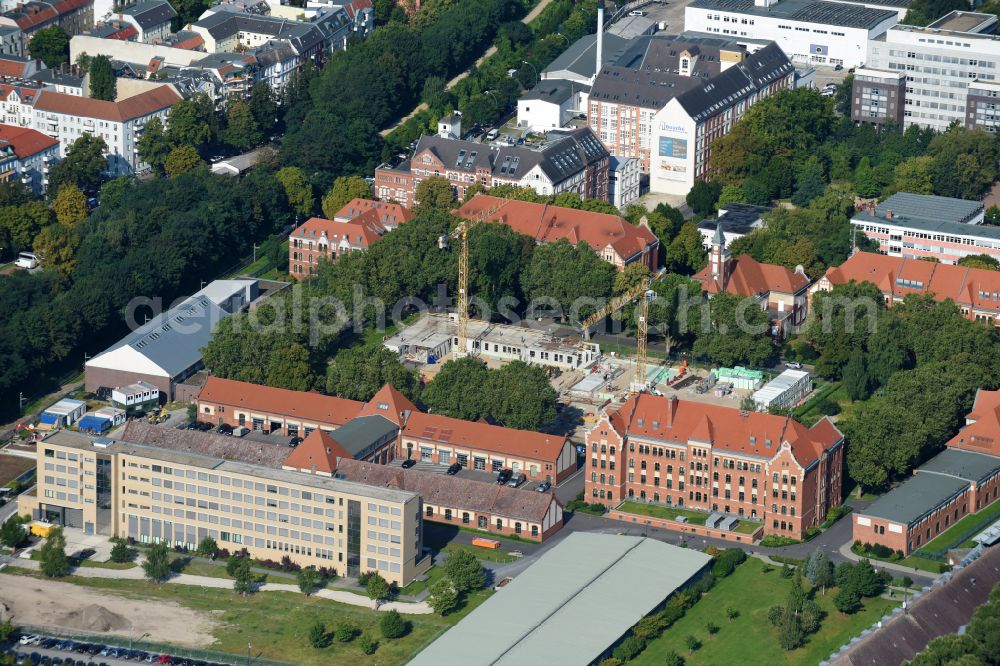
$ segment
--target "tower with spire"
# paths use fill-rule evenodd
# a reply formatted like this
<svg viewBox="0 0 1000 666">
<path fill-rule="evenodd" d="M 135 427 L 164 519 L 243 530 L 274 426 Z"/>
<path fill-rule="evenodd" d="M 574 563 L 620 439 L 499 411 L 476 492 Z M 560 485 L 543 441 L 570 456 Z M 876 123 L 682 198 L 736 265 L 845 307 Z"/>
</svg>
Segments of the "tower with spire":
<svg viewBox="0 0 1000 666">
<path fill-rule="evenodd" d="M 719 291 L 724 291 L 731 271 L 732 258 L 726 244 L 721 224 L 718 224 L 711 244 L 709 260 L 711 271 L 711 278 L 719 285 Z"/>
</svg>

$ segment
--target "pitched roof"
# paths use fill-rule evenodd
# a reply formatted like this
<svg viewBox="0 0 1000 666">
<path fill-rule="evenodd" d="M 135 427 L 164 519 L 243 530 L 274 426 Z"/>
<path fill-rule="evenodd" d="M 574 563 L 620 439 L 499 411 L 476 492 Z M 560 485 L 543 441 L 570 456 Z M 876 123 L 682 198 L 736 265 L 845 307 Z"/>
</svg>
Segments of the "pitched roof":
<svg viewBox="0 0 1000 666">
<path fill-rule="evenodd" d="M 132 17 L 139 26 L 144 29 L 148 29 L 170 21 L 178 15 L 167 0 L 143 0 L 136 4 L 125 7 L 121 12 L 126 16 Z"/>
<path fill-rule="evenodd" d="M 344 450 L 336 440 L 326 431 L 317 429 L 310 433 L 283 461 L 282 466 L 309 471 L 330 474 L 337 470 L 337 458 L 345 458 L 349 459 L 353 457 L 348 451 Z"/>
<path fill-rule="evenodd" d="M 375 415 L 380 415 L 399 426 L 403 424 L 411 414 L 420 411 L 408 398 L 390 384 L 385 384 L 362 408 L 358 416 Z"/>
<path fill-rule="evenodd" d="M 797 461 L 804 467 L 808 467 L 820 457 L 822 453 L 842 441 L 843 436 L 828 419 L 823 419 L 810 428 L 784 416 L 744 411 L 734 408 L 688 401 L 642 393 L 631 397 L 622 405 L 608 412 L 609 421 L 619 434 L 655 439 L 666 442 L 686 443 L 690 439 L 711 442 L 714 449 L 770 459 L 779 451 L 783 442 L 788 442 Z"/>
<path fill-rule="evenodd" d="M 350 221 L 340 221 L 317 217 L 313 217 L 308 219 L 291 233 L 291 237 L 321 240 L 325 239 L 332 244 L 348 243 L 352 248 L 367 248 L 377 241 L 387 230 L 378 222 L 378 212 L 374 209 L 370 209 L 360 216 Z"/>
<path fill-rule="evenodd" d="M 256 440 L 252 441 L 236 437 L 193 430 L 179 430 L 175 428 L 154 425 L 142 420 L 133 420 L 128 422 L 116 439 L 168 450 L 191 453 L 280 469 L 283 461 L 288 453 L 288 447 L 279 443 L 273 443 Z"/>
<path fill-rule="evenodd" d="M 358 198 L 354 198 L 334 214 L 334 220 L 340 221 L 352 220 L 372 210 L 376 211 L 376 219 L 383 227 L 393 228 L 416 217 L 411 211 L 398 203 Z"/>
<path fill-rule="evenodd" d="M 1000 391 L 990 391 L 979 388 L 972 410 L 966 417 L 966 425 L 953 437 L 947 443 L 947 447 L 1000 456 Z"/>
<path fill-rule="evenodd" d="M 493 425 L 482 422 L 474 422 L 433 414 L 413 412 L 403 428 L 403 436 L 431 441 L 459 448 L 465 448 L 497 453 L 504 456 L 513 456 L 545 461 L 556 461 L 569 441 L 566 437 Z"/>
<path fill-rule="evenodd" d="M 487 220 L 506 224 L 516 231 L 534 238 L 539 243 L 554 242 L 561 239 L 568 239 L 574 245 L 581 241 L 587 243 L 598 254 L 609 244 L 625 261 L 649 247 L 654 247 L 660 242 L 647 227 L 632 225 L 620 216 L 516 200 L 506 200 L 483 194 L 479 194 L 454 212 L 456 216 L 477 219 L 488 213 Z"/>
<path fill-rule="evenodd" d="M 249 411 L 256 411 L 272 414 L 281 414 L 289 417 L 326 424 L 339 425 L 346 423 L 357 415 L 363 406 L 361 402 L 325 395 L 315 392 L 294 391 L 215 377 L 208 377 L 199 395 L 198 400 L 243 408 Z"/>
<path fill-rule="evenodd" d="M 9 54 L 0 55 L 0 77 L 5 77 L 26 78 L 32 74 L 39 68 L 38 61 L 23 57 Z"/>
<path fill-rule="evenodd" d="M 424 503 L 451 508 L 467 509 L 477 513 L 487 513 L 511 519 L 532 522 L 542 522 L 555 496 L 551 491 L 543 493 L 522 488 L 515 488 L 437 473 L 381 465 L 345 458 L 340 463 L 335 476 L 339 479 L 419 493 Z"/>
<path fill-rule="evenodd" d="M 39 92 L 34 106 L 37 110 L 120 122 L 143 117 L 170 107 L 181 99 L 171 87 L 165 85 L 154 88 L 118 102 L 101 100 L 48 91 Z"/>
<path fill-rule="evenodd" d="M 783 266 L 763 263 L 757 261 L 749 255 L 741 255 L 732 261 L 729 275 L 724 284 L 712 277 L 710 264 L 693 276 L 695 280 L 702 282 L 705 291 L 712 294 L 724 292 L 746 297 L 750 297 L 769 292 L 777 292 L 795 294 L 809 286 L 810 280 L 805 274 L 793 271 Z"/>
<path fill-rule="evenodd" d="M 929 294 L 936 300 L 953 299 L 957 304 L 981 311 L 1000 313 L 1000 272 L 963 266 L 896 257 L 866 252 L 857 252 L 839 266 L 828 269 L 824 276 L 832 285 L 845 284 L 852 281 L 873 283 L 887 296 L 900 299 L 911 293 Z"/>
<path fill-rule="evenodd" d="M 543 70 L 544 74 L 566 71 L 588 78 L 594 75 L 596 67 L 596 34 L 590 34 L 580 38 L 566 49 L 559 57 L 554 60 Z M 612 62 L 623 49 L 629 44 L 629 40 L 614 34 L 606 32 L 603 36 L 602 55 L 602 63 Z"/>
<path fill-rule="evenodd" d="M 60 145 L 57 140 L 33 129 L 4 124 L 0 124 L 0 144 L 5 143 L 10 145 L 19 159 L 25 159 L 47 149 Z"/>
</svg>

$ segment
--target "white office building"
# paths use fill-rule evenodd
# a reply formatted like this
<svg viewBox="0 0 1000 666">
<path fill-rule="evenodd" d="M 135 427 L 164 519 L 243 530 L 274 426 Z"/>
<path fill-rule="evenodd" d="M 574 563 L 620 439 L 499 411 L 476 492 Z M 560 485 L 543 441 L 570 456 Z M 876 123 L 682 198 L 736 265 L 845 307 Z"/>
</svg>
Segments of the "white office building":
<svg viewBox="0 0 1000 666">
<path fill-rule="evenodd" d="M 774 40 L 793 62 L 823 65 L 840 65 L 846 68 L 861 66 L 865 61 L 869 41 L 882 35 L 899 20 L 899 12 L 894 10 L 870 7 L 862 3 L 836 2 L 825 0 L 696 0 L 685 8 L 685 30 L 724 36 Z"/>
</svg>

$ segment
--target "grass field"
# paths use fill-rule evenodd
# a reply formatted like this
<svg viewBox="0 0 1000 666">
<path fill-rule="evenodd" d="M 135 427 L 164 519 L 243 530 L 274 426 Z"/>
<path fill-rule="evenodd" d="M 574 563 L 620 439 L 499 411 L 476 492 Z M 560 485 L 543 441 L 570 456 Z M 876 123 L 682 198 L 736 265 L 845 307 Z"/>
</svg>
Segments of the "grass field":
<svg viewBox="0 0 1000 666">
<path fill-rule="evenodd" d="M 13 481 L 22 474 L 36 466 L 36 461 L 32 459 L 13 455 L 0 455 L 0 486 L 4 486 Z"/>
<path fill-rule="evenodd" d="M 984 523 L 984 528 L 1000 517 L 1000 501 L 997 501 L 976 513 L 967 515 L 958 521 L 934 539 L 923 546 L 922 549 L 930 553 L 934 553 L 956 547 L 958 539 L 964 539 L 965 533 L 972 529 L 979 523 Z"/>
<path fill-rule="evenodd" d="M 619 507 L 620 511 L 639 515 L 643 515 L 670 520 L 675 520 L 679 516 L 684 516 L 689 524 L 704 525 L 709 514 L 678 508 L 673 508 L 657 505 L 626 501 Z"/>
<path fill-rule="evenodd" d="M 210 649 L 245 656 L 247 641 L 252 641 L 255 654 L 259 649 L 261 657 L 310 666 L 324 664 L 376 664 L 383 666 L 402 664 L 448 628 L 453 625 L 492 594 L 492 590 L 484 590 L 470 596 L 461 610 L 444 618 L 434 615 L 405 615 L 412 626 L 411 632 L 403 638 L 390 641 L 382 638 L 378 628 L 379 614 L 373 610 L 289 592 L 260 592 L 244 598 L 228 590 L 180 585 L 156 585 L 145 581 L 83 578 L 70 576 L 60 580 L 85 587 L 97 588 L 132 598 L 171 600 L 189 608 L 210 614 L 223 624 L 214 632 L 216 640 Z M 350 643 L 334 643 L 327 648 L 315 649 L 310 646 L 307 637 L 309 627 L 319 620 L 331 631 L 341 622 L 348 622 L 365 634 L 379 641 L 378 651 L 372 656 L 364 656 L 356 638 Z M 38 572 L 8 567 L 6 572 L 38 577 Z"/>
<path fill-rule="evenodd" d="M 514 562 L 517 558 L 513 557 L 502 550 L 492 550 L 485 548 L 452 543 L 446 546 L 443 550 L 449 553 L 453 553 L 461 551 L 466 551 L 472 553 L 476 558 L 480 560 L 501 563 L 507 563 Z"/>
<path fill-rule="evenodd" d="M 751 557 L 731 575 L 721 581 L 681 619 L 656 640 L 632 663 L 641 666 L 662 664 L 668 651 L 672 650 L 682 656 L 688 666 L 733 664 L 771 666 L 775 664 L 807 665 L 812 666 L 827 658 L 836 649 L 898 604 L 881 598 L 865 600 L 863 610 L 851 616 L 843 616 L 832 607 L 833 591 L 815 595 L 815 599 L 827 614 L 817 632 L 809 636 L 804 646 L 787 653 L 778 646 L 778 630 L 770 625 L 767 619 L 767 611 L 771 606 L 783 603 L 791 586 L 791 580 L 781 578 L 777 570 L 762 574 L 763 562 Z M 684 641 L 689 634 L 702 641 L 702 647 L 690 655 Z M 726 619 L 725 609 L 731 606 L 741 613 L 732 623 Z M 716 635 L 710 636 L 706 628 L 708 622 L 713 622 L 721 628 Z"/>
<path fill-rule="evenodd" d="M 427 580 L 421 581 L 414 581 L 399 590 L 399 595 L 406 596 L 415 596 L 424 590 L 429 588 L 440 579 L 445 576 L 445 571 L 443 566 L 438 565 L 434 565 L 426 572 Z"/>
</svg>

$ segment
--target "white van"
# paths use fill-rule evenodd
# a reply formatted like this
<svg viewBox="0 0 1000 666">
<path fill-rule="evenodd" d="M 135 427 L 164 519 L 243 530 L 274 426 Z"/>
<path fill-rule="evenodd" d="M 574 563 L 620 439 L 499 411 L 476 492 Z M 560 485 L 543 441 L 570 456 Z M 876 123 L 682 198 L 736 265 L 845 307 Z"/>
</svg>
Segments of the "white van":
<svg viewBox="0 0 1000 666">
<path fill-rule="evenodd" d="M 486 141 L 493 141 L 498 137 L 499 133 L 499 129 L 491 129 L 486 136 Z"/>
<path fill-rule="evenodd" d="M 30 269 L 36 268 L 39 264 L 38 258 L 34 253 L 28 252 L 19 253 L 15 262 L 15 266 L 19 268 Z"/>
<path fill-rule="evenodd" d="M 646 12 L 639 10 L 634 10 L 629 12 L 629 16 L 637 16 L 641 17 L 646 15 Z"/>
</svg>

